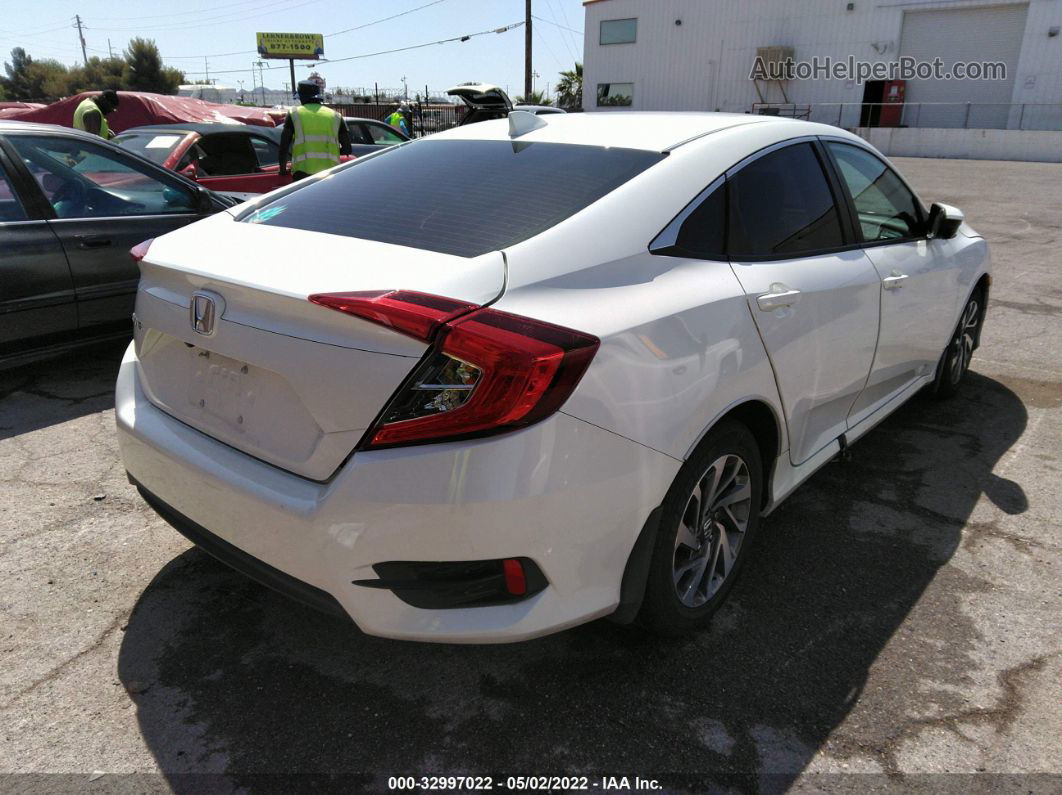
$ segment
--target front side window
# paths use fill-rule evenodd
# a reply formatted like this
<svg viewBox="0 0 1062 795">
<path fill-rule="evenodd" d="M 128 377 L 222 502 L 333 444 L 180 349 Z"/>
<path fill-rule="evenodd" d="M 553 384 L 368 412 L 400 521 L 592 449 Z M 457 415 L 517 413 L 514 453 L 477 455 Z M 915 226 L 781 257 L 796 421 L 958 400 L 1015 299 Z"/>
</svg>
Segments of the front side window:
<svg viewBox="0 0 1062 795">
<path fill-rule="evenodd" d="M 885 163 L 871 153 L 859 147 L 841 143 L 827 142 L 828 147 L 837 164 L 842 179 L 849 191 L 856 211 L 863 240 L 868 242 L 917 238 L 923 233 L 924 225 L 919 203 L 914 195 Z"/>
<path fill-rule="evenodd" d="M 627 19 L 605 20 L 600 22 L 600 45 L 606 45 L 636 42 L 637 26 L 637 18 L 628 18 Z"/>
<path fill-rule="evenodd" d="M 359 238 L 466 257 L 473 257 L 510 246 L 536 235 L 586 207 L 666 157 L 664 153 L 623 148 L 538 142 L 427 139 L 389 150 L 385 156 L 359 159 L 330 173 L 327 179 L 313 181 L 259 206 L 241 217 L 242 221 Z M 350 267 L 379 267 L 380 262 L 350 263 Z"/>
<path fill-rule="evenodd" d="M 597 91 L 597 106 L 631 106 L 633 103 L 633 93 L 634 87 L 633 83 L 604 83 L 598 84 Z"/>
<path fill-rule="evenodd" d="M 18 197 L 15 193 L 12 185 L 2 165 L 0 165 L 0 223 L 27 220 L 27 216 Z"/>
<path fill-rule="evenodd" d="M 103 147 L 78 139 L 55 136 L 35 136 L 11 135 L 9 140 L 38 182 L 59 218 L 89 218 L 193 212 L 196 200 L 191 191 L 173 186 L 149 174 L 147 170 L 134 163 L 125 161 Z"/>
<path fill-rule="evenodd" d="M 773 151 L 751 162 L 727 180 L 729 204 L 729 254 L 735 258 L 786 258 L 842 246 L 844 242 L 837 207 L 815 150 L 810 143 L 801 143 Z"/>
</svg>

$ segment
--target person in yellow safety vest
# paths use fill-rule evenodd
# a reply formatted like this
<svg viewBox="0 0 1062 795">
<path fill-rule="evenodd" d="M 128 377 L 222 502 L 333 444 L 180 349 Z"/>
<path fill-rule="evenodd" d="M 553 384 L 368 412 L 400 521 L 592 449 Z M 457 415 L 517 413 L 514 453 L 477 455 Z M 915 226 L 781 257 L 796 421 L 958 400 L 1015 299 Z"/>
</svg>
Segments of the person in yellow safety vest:
<svg viewBox="0 0 1062 795">
<path fill-rule="evenodd" d="M 301 81 L 298 85 L 298 93 L 301 105 L 289 110 L 280 141 L 279 172 L 282 176 L 287 174 L 289 145 L 292 176 L 295 181 L 340 164 L 340 155 L 348 155 L 352 152 L 350 135 L 342 116 L 334 110 L 321 105 L 320 87 L 313 81 Z"/>
<path fill-rule="evenodd" d="M 395 110 L 385 119 L 386 123 L 409 137 L 410 133 L 406 117 L 409 112 L 409 107 L 404 101 L 400 106 L 396 106 Z"/>
<path fill-rule="evenodd" d="M 119 99 L 116 91 L 108 89 L 93 97 L 88 97 L 81 101 L 74 112 L 73 124 L 74 128 L 94 134 L 106 139 L 115 136 L 110 130 L 106 120 L 106 115 L 116 110 L 119 104 Z"/>
</svg>

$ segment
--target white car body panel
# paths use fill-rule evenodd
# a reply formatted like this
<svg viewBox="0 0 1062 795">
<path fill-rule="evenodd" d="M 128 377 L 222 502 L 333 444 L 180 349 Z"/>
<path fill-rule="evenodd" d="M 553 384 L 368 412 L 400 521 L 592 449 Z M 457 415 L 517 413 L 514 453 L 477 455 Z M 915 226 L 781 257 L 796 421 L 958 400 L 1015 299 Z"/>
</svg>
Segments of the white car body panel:
<svg viewBox="0 0 1062 795">
<path fill-rule="evenodd" d="M 143 264 L 136 337 L 119 374 L 116 411 L 123 461 L 138 485 L 226 542 L 335 598 L 363 630 L 372 634 L 429 641 L 495 642 L 525 639 L 607 615 L 621 603 L 624 571 L 639 538 L 681 467 L 707 432 L 731 411 L 754 403 L 774 419 L 774 447 L 766 451 L 765 513 L 821 466 L 933 379 L 935 367 L 970 293 L 990 267 L 986 245 L 965 223 L 952 240 L 866 247 L 773 262 L 713 261 L 649 253 L 650 243 L 705 187 L 744 159 L 783 141 L 820 136 L 873 148 L 837 128 L 800 121 L 728 114 L 558 114 L 515 140 L 634 148 L 667 153 L 663 160 L 558 224 L 504 249 L 469 258 L 346 237 L 236 221 L 232 217 L 303 187 L 288 188 L 156 240 Z M 578 386 L 559 411 L 534 426 L 484 439 L 350 453 L 391 395 L 428 349 L 424 343 L 305 300 L 313 293 L 408 289 L 455 298 L 594 334 L 602 344 Z M 550 586 L 517 604 L 457 609 L 414 608 L 387 590 L 357 586 L 378 562 L 475 560 L 527 556 L 539 564 Z M 401 148 L 448 140 L 512 141 L 506 120 L 457 127 Z M 215 335 L 203 339 L 189 325 L 191 295 L 208 291 L 224 302 Z M 221 406 L 201 406 L 197 383 L 211 378 L 223 384 L 238 365 L 254 386 L 209 392 Z M 778 284 L 798 290 L 801 298 L 789 306 L 760 311 L 757 299 Z M 894 269 L 910 276 L 902 290 L 881 289 Z M 329 171 L 329 180 L 367 158 Z M 218 369 L 206 377 L 203 362 L 212 358 Z"/>
</svg>

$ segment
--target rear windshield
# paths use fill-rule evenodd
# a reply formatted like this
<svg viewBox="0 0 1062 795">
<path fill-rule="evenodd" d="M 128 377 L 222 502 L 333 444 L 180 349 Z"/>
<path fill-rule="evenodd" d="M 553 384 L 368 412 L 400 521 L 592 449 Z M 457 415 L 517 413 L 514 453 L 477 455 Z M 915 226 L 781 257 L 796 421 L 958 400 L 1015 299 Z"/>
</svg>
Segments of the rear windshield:
<svg viewBox="0 0 1062 795">
<path fill-rule="evenodd" d="M 244 221 L 360 238 L 466 257 L 504 248 L 531 237 L 571 216 L 662 159 L 664 154 L 639 150 L 537 142 L 427 140 L 398 147 L 343 168 L 324 179 L 282 196 L 244 217 Z"/>
<path fill-rule="evenodd" d="M 134 152 L 151 160 L 158 164 L 162 165 L 174 147 L 184 137 L 185 133 L 175 132 L 161 132 L 157 133 L 137 133 L 123 134 L 115 139 L 115 143 L 130 151 Z"/>
</svg>

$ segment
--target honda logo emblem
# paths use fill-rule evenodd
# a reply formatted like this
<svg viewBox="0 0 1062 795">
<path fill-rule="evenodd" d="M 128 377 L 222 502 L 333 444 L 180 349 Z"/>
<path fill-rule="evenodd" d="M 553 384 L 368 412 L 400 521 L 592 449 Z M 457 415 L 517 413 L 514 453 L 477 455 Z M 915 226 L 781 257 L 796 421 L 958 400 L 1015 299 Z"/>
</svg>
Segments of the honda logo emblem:
<svg viewBox="0 0 1062 795">
<path fill-rule="evenodd" d="M 196 333 L 206 336 L 212 336 L 215 331 L 217 318 L 219 314 L 219 304 L 223 304 L 220 297 L 198 291 L 192 295 L 190 306 L 190 320 L 192 328 Z"/>
</svg>

